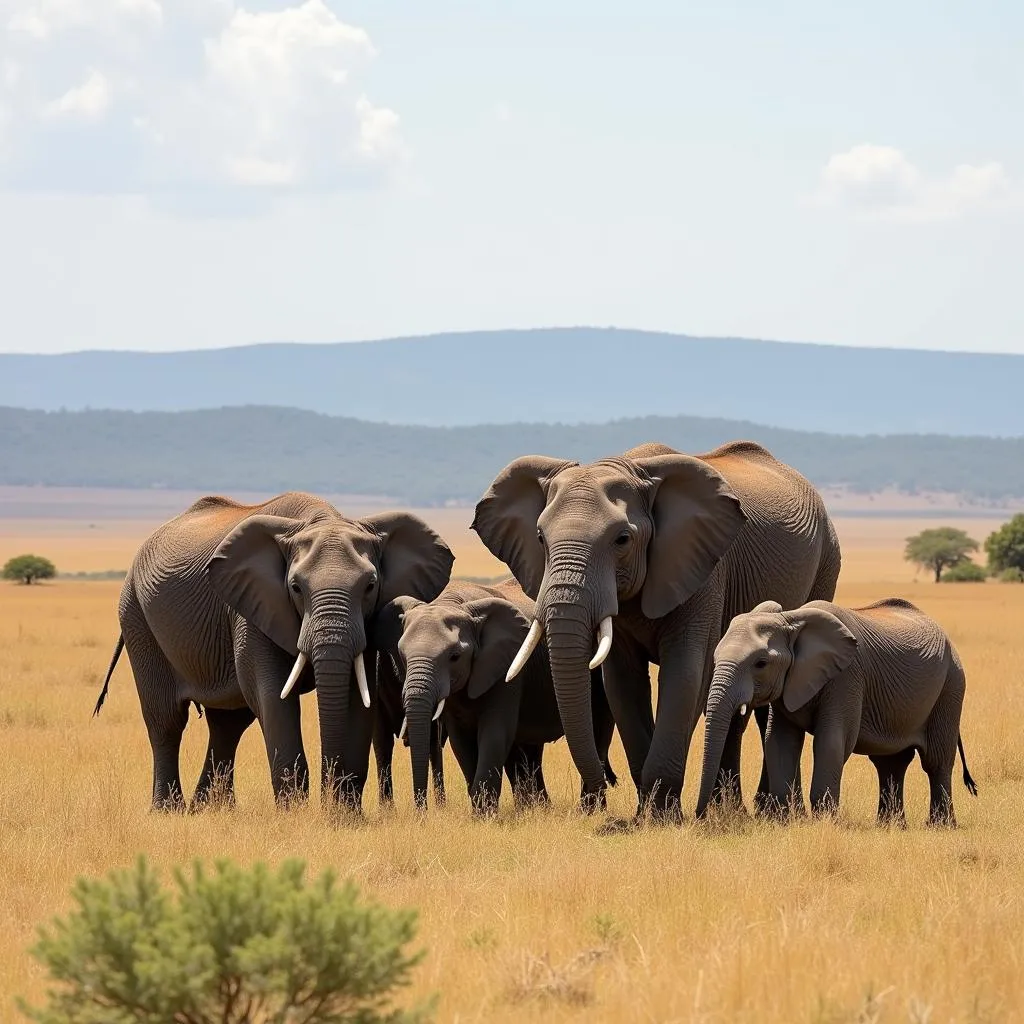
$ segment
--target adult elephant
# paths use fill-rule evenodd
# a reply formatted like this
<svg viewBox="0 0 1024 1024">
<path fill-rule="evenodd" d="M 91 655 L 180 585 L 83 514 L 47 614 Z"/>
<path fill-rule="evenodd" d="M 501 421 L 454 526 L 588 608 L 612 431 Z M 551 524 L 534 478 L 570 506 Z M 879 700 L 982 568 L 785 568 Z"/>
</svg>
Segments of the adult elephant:
<svg viewBox="0 0 1024 1024">
<path fill-rule="evenodd" d="M 524 656 L 546 636 L 558 704 L 572 756 L 592 800 L 600 800 L 605 780 L 589 715 L 590 669 L 603 663 L 605 689 L 639 795 L 638 816 L 648 806 L 657 814 L 679 815 L 686 756 L 694 727 L 705 706 L 714 646 L 733 616 L 771 598 L 788 607 L 833 596 L 840 567 L 839 542 L 820 495 L 804 477 L 753 442 L 739 441 L 695 457 L 655 443 L 586 465 L 539 455 L 514 460 L 497 476 L 477 506 L 473 526 L 491 552 L 507 564 L 536 604 L 536 615 L 523 649 Z M 723 751 L 721 783 L 728 779 L 739 799 L 740 739 L 750 711 L 733 723 Z M 652 714 L 649 663 L 660 665 L 657 715 Z M 767 793 L 767 774 L 762 767 L 759 796 Z"/>
<path fill-rule="evenodd" d="M 230 785 L 235 753 L 242 732 L 257 718 L 264 734 L 275 796 L 280 800 L 295 792 L 308 795 L 308 769 L 301 736 L 299 694 L 317 687 L 324 793 L 359 807 L 366 776 L 373 723 L 372 688 L 365 666 L 376 661 L 367 648 L 367 628 L 379 609 L 398 596 L 410 594 L 427 599 L 437 596 L 449 578 L 454 557 L 445 543 L 419 518 L 404 512 L 386 512 L 357 520 L 347 519 L 329 503 L 311 494 L 290 491 L 259 505 L 243 505 L 223 497 L 204 497 L 153 533 L 139 548 L 122 589 L 119 610 L 121 634 L 96 708 L 99 712 L 121 649 L 127 648 L 153 753 L 153 807 L 166 808 L 183 804 L 178 754 L 190 701 L 205 708 L 210 736 L 205 766 L 192 802 L 206 800 L 218 774 Z"/>
</svg>

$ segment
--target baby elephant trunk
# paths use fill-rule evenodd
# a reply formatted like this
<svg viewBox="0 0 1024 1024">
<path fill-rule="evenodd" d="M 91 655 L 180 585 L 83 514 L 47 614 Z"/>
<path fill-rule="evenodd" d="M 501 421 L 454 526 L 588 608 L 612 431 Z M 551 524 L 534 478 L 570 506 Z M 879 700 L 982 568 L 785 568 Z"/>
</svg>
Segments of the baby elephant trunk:
<svg viewBox="0 0 1024 1024">
<path fill-rule="evenodd" d="M 753 683 L 739 672 L 735 664 L 724 663 L 716 666 L 706 706 L 704 750 L 700 792 L 696 812 L 699 818 L 705 814 L 719 775 L 725 745 L 733 719 L 738 712 L 744 714 L 753 698 Z"/>
</svg>

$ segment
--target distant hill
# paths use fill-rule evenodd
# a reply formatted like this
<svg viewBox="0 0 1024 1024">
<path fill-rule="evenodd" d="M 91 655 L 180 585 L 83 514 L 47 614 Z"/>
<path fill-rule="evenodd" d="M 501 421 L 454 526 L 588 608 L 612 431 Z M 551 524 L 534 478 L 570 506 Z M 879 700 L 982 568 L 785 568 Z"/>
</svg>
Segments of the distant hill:
<svg viewBox="0 0 1024 1024">
<path fill-rule="evenodd" d="M 921 433 L 980 436 L 1024 436 L 1024 356 L 858 348 L 735 339 L 713 339 L 615 329 L 577 328 L 449 334 L 372 342 L 322 345 L 277 344 L 178 353 L 88 352 L 64 355 L 0 355 L 0 405 L 45 409 L 185 410 L 248 405 L 286 406 L 377 422 L 447 426 L 525 422 L 598 423 L 627 417 L 680 415 L 750 420 L 778 427 L 846 434 Z"/>
<path fill-rule="evenodd" d="M 374 495 L 415 504 L 475 501 L 503 465 L 520 454 L 538 453 L 587 461 L 622 451 L 644 441 L 657 440 L 694 454 L 742 437 L 759 441 L 822 487 L 843 486 L 858 491 L 946 492 L 989 502 L 1024 497 L 1024 439 L 960 438 L 934 435 L 844 436 L 790 431 L 743 422 L 687 417 L 629 419 L 594 425 L 569 426 L 524 424 L 448 428 L 399 426 L 332 417 L 296 409 L 245 407 L 179 413 L 49 412 L 0 408 L 0 485 L 197 489 L 225 492 L 307 489 L 324 493 Z"/>
</svg>

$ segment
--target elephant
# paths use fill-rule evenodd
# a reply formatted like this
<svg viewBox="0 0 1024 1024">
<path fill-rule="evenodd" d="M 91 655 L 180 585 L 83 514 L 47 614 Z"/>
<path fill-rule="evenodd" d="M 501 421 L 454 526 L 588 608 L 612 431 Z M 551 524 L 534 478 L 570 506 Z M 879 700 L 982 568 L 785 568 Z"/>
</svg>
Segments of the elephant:
<svg viewBox="0 0 1024 1024">
<path fill-rule="evenodd" d="M 904 776 L 917 751 L 930 784 L 929 823 L 955 826 L 951 778 L 958 750 L 966 789 L 977 796 L 977 787 L 968 770 L 959 726 L 965 693 L 965 675 L 959 655 L 942 627 L 909 601 L 891 597 L 854 610 L 825 601 L 813 601 L 786 612 L 778 602 L 767 601 L 734 618 L 715 650 L 713 680 L 708 700 L 703 771 L 698 814 L 707 807 L 731 719 L 746 706 L 771 706 L 765 751 L 773 810 L 783 810 L 794 779 L 805 732 L 813 734 L 813 770 L 810 799 L 813 814 L 833 813 L 838 809 L 843 768 L 851 754 L 867 754 L 877 770 L 879 784 L 878 821 L 905 825 Z"/>
<path fill-rule="evenodd" d="M 384 512 L 353 521 L 318 496 L 290 491 L 257 505 L 244 505 L 222 496 L 206 496 L 158 529 L 140 545 L 123 585 L 118 609 L 121 631 L 94 714 L 103 704 L 118 657 L 127 648 L 153 753 L 153 808 L 180 808 L 184 804 L 179 771 L 179 750 L 190 701 L 205 709 L 210 740 L 192 808 L 210 798 L 215 779 L 222 779 L 231 800 L 235 752 L 242 733 L 256 718 L 261 722 L 276 800 L 308 797 L 308 770 L 300 729 L 300 694 L 317 688 L 324 798 L 359 809 L 367 772 L 373 722 L 374 652 L 367 649 L 367 632 L 379 610 L 400 595 L 434 598 L 449 580 L 454 558 L 446 543 L 418 517 L 403 511 Z"/>
<path fill-rule="evenodd" d="M 770 597 L 791 605 L 833 596 L 842 560 L 837 537 L 820 495 L 804 477 L 752 441 L 737 441 L 695 457 L 652 442 L 590 464 L 534 455 L 516 459 L 500 472 L 476 506 L 473 527 L 489 550 L 508 565 L 527 594 L 536 600 L 536 613 L 521 655 L 527 655 L 545 636 L 565 736 L 589 800 L 599 800 L 605 781 L 589 715 L 588 669 L 602 664 L 605 688 L 638 794 L 637 822 L 649 811 L 659 820 L 680 820 L 685 763 L 692 733 L 705 704 L 715 644 L 733 616 Z M 748 718 L 732 723 L 718 796 L 743 802 L 739 787 L 740 739 Z M 660 666 L 657 714 L 652 713 L 649 663 Z M 757 799 L 767 793 L 767 775 L 763 769 Z"/>
<path fill-rule="evenodd" d="M 466 782 L 475 811 L 492 814 L 499 802 L 504 767 L 518 805 L 549 800 L 542 772 L 543 747 L 564 735 L 545 650 L 535 651 L 510 683 L 504 678 L 528 631 L 535 607 L 512 578 L 491 586 L 453 580 L 432 603 L 400 596 L 381 612 L 374 626 L 373 641 L 380 653 L 380 689 L 401 693 L 411 751 L 414 797 L 418 808 L 426 807 L 428 743 L 432 721 L 441 717 Z M 607 756 L 614 729 L 599 670 L 591 672 L 589 702 L 604 776 L 611 785 L 616 781 Z"/>
</svg>

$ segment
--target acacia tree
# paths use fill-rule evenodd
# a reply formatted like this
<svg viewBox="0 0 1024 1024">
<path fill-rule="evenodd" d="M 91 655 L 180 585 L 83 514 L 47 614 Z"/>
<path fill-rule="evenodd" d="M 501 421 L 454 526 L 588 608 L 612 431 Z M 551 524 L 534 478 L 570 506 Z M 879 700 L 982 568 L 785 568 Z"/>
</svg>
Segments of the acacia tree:
<svg viewBox="0 0 1024 1024">
<path fill-rule="evenodd" d="M 396 989 L 408 985 L 412 968 L 423 955 L 405 950 L 414 933 L 416 912 L 387 908 L 361 900 L 353 883 L 338 887 L 330 870 L 306 885 L 302 861 L 287 861 L 275 872 L 260 863 L 248 870 L 228 861 L 218 861 L 212 874 L 196 861 L 190 874 L 176 870 L 177 893 L 171 896 L 141 855 L 134 869 L 111 873 L 106 880 L 79 879 L 73 894 L 78 908 L 43 932 L 32 953 L 48 968 L 53 983 L 43 1009 L 20 1004 L 27 1017 L 42 1024 L 417 1024 L 431 1020 L 432 1002 L 408 1010 L 393 1007 Z"/>
<path fill-rule="evenodd" d="M 970 553 L 978 550 L 979 544 L 963 530 L 951 527 L 940 527 L 926 530 L 907 540 L 904 558 L 934 573 L 934 581 L 939 583 L 944 570 L 961 564 L 969 559 Z"/>
<path fill-rule="evenodd" d="M 31 554 L 23 554 L 9 559 L 3 567 L 2 574 L 4 579 L 20 582 L 27 585 L 41 579 L 50 579 L 56 576 L 56 568 L 50 560 L 44 557 Z"/>
<path fill-rule="evenodd" d="M 987 537 L 984 546 L 988 556 L 990 569 L 996 573 L 1004 573 L 1008 570 L 1024 571 L 1024 514 L 1018 514 Z"/>
</svg>

